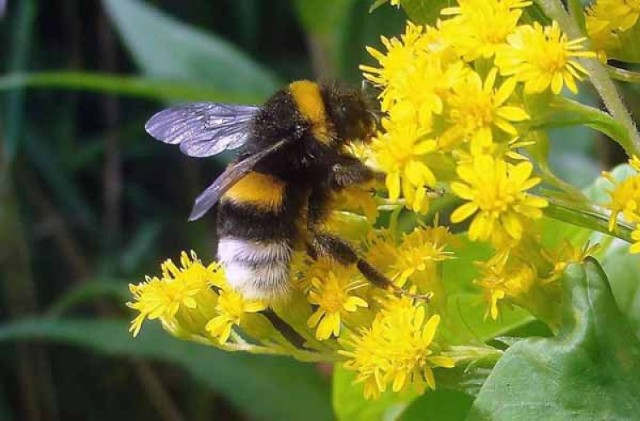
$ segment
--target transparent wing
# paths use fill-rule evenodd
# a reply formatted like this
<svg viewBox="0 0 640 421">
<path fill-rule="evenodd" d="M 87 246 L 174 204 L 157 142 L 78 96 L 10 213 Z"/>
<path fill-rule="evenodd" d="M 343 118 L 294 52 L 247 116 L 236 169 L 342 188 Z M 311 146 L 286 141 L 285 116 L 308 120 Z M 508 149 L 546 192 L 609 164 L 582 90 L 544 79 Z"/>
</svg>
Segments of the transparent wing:
<svg viewBox="0 0 640 421">
<path fill-rule="evenodd" d="M 218 154 L 227 149 L 235 149 L 246 143 L 250 135 L 248 125 L 260 107 L 203 102 L 183 104 L 160 111 L 148 120 L 145 126 L 146 131 L 157 140 L 170 144 L 179 144 L 182 152 L 187 155 L 195 157 L 204 157 Z"/>
<path fill-rule="evenodd" d="M 260 160 L 278 150 L 296 138 L 286 138 L 265 149 L 248 157 L 241 161 L 229 167 L 205 190 L 197 197 L 193 208 L 189 218 L 190 222 L 196 220 L 203 216 L 207 211 L 217 203 L 224 194 L 228 190 L 251 170 Z"/>
</svg>

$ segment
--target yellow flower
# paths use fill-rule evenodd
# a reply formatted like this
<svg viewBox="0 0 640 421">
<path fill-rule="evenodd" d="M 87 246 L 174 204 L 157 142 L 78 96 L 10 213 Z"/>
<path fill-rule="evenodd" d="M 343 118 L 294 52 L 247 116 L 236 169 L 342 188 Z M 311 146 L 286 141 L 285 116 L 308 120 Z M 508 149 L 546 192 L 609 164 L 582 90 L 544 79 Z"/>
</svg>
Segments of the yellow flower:
<svg viewBox="0 0 640 421">
<path fill-rule="evenodd" d="M 512 124 L 530 118 L 522 107 L 514 105 L 505 105 L 506 101 L 511 97 L 515 87 L 515 81 L 508 80 L 495 90 L 494 87 L 497 73 L 497 69 L 492 69 L 483 83 L 481 78 L 476 72 L 471 72 L 464 80 L 453 87 L 453 93 L 449 98 L 446 104 L 450 107 L 449 120 L 453 125 L 449 130 L 460 133 L 461 137 L 470 137 L 472 141 L 472 150 L 478 152 L 491 146 L 493 141 L 492 126 L 512 136 L 516 135 L 517 131 Z M 442 137 L 447 137 L 446 132 Z"/>
<path fill-rule="evenodd" d="M 382 111 L 390 111 L 393 107 L 393 113 L 396 121 L 404 121 L 411 120 L 416 121 L 421 128 L 428 130 L 431 126 L 433 114 L 441 114 L 443 107 L 442 93 L 446 88 L 442 85 L 445 80 L 441 62 L 438 56 L 422 52 L 414 57 L 411 67 L 405 70 L 405 72 L 389 82 L 383 96 Z"/>
<path fill-rule="evenodd" d="M 453 44 L 458 52 L 467 61 L 472 61 L 480 57 L 487 58 L 492 57 L 500 46 L 505 43 L 507 38 L 515 29 L 522 14 L 522 9 L 530 5 L 532 1 L 512 0 L 460 0 L 458 7 L 444 8 L 441 15 L 454 15 L 454 18 L 444 21 L 441 26 L 447 37 Z"/>
<path fill-rule="evenodd" d="M 512 166 L 501 159 L 486 155 L 474 157 L 472 163 L 459 165 L 457 169 L 458 174 L 464 183 L 454 182 L 450 185 L 454 193 L 468 202 L 457 208 L 451 216 L 451 222 L 458 223 L 476 214 L 469 228 L 469 239 L 474 240 L 491 240 L 494 245 L 501 246 L 521 239 L 525 226 L 531 219 L 540 218 L 542 214 L 541 209 L 547 206 L 547 200 L 525 193 L 539 183 L 541 179 L 531 176 L 533 168 L 532 163 L 525 161 Z"/>
<path fill-rule="evenodd" d="M 500 301 L 507 297 L 515 298 L 527 292 L 533 284 L 536 278 L 536 272 L 533 267 L 519 259 L 510 259 L 511 256 L 508 250 L 498 253 L 488 261 L 476 263 L 480 269 L 481 276 L 473 282 L 483 289 L 490 305 L 484 318 L 489 316 L 494 320 L 498 319 Z"/>
<path fill-rule="evenodd" d="M 557 23 L 553 22 L 551 26 L 543 27 L 536 21 L 533 26 L 527 25 L 519 26 L 514 33 L 507 38 L 508 45 L 500 48 L 496 54 L 495 63 L 503 75 L 512 75 L 515 79 L 524 83 L 525 93 L 540 93 L 551 87 L 553 94 L 559 94 L 565 84 L 572 93 L 577 93 L 576 79 L 581 80 L 583 75 L 587 74 L 586 69 L 574 59 L 581 57 L 594 57 L 595 53 L 583 50 L 581 44 L 585 38 L 568 41 L 566 35 L 562 33 Z"/>
<path fill-rule="evenodd" d="M 379 215 L 378 206 L 378 199 L 375 195 L 375 191 L 372 187 L 361 185 L 344 189 L 338 192 L 332 204 L 332 209 L 352 212 L 364 215 L 370 223 L 374 223 Z"/>
<path fill-rule="evenodd" d="M 396 261 L 396 255 L 398 246 L 393 232 L 389 229 L 385 228 L 371 231 L 367 237 L 366 242 L 366 247 L 367 251 L 366 256 L 367 261 L 371 263 L 374 267 L 381 271 L 388 277 L 392 279 L 398 274 L 391 270 Z"/>
<path fill-rule="evenodd" d="M 394 274 L 395 281 L 398 286 L 403 286 L 407 280 L 417 273 L 425 274 L 422 279 L 431 280 L 435 278 L 437 273 L 437 263 L 449 259 L 453 258 L 453 253 L 444 249 L 452 242 L 454 237 L 450 234 L 447 228 L 442 226 L 434 227 L 418 227 L 408 234 L 404 234 L 400 243 L 395 253 L 396 257 L 392 267 Z"/>
<path fill-rule="evenodd" d="M 613 190 L 607 191 L 611 199 L 606 206 L 611 212 L 609 223 L 609 231 L 615 231 L 617 218 L 621 212 L 627 222 L 633 223 L 640 222 L 640 175 L 636 175 L 628 178 L 619 183 L 615 183 Z M 606 172 L 602 174 L 613 183 L 613 178 Z"/>
<path fill-rule="evenodd" d="M 591 41 L 592 46 L 598 53 L 600 59 L 604 62 L 606 62 L 606 52 L 609 51 L 616 50 L 620 45 L 620 41 L 618 35 L 609 20 L 601 18 L 598 12 L 597 4 L 587 9 L 587 13 L 585 21 L 587 32 Z"/>
<path fill-rule="evenodd" d="M 634 254 L 636 253 L 640 253 L 640 224 L 638 224 L 633 232 L 631 236 L 633 241 L 636 241 L 630 247 L 629 252 Z"/>
<path fill-rule="evenodd" d="M 405 32 L 400 39 L 394 37 L 390 39 L 383 36 L 381 40 L 387 51 L 383 53 L 372 47 L 367 47 L 368 53 L 379 62 L 380 68 L 365 65 L 361 65 L 360 69 L 364 71 L 364 77 L 379 86 L 387 86 L 390 82 L 398 79 L 413 66 L 413 62 L 415 58 L 416 50 L 424 49 L 426 40 L 423 36 L 424 31 L 424 27 L 419 25 L 415 25 L 409 22 L 406 27 Z"/>
<path fill-rule="evenodd" d="M 640 16 L 640 0 L 597 0 L 592 6 L 587 9 L 587 17 L 596 17 L 599 21 L 609 22 L 609 27 L 613 30 L 623 32 L 629 30 L 637 23 Z"/>
<path fill-rule="evenodd" d="M 338 275 L 333 271 L 328 272 L 322 279 L 316 277 L 312 281 L 312 286 L 309 295 L 309 302 L 318 306 L 315 312 L 312 314 L 307 323 L 310 328 L 317 327 L 316 334 L 316 338 L 320 340 L 325 340 L 333 336 L 337 337 L 340 333 L 341 323 L 341 316 L 343 317 L 349 313 L 356 312 L 359 307 L 365 308 L 368 307 L 368 303 L 360 297 L 354 295 L 350 295 L 350 292 L 363 285 L 362 281 L 354 281 L 353 283 L 348 275 L 353 273 L 347 269 L 338 269 Z"/>
<path fill-rule="evenodd" d="M 202 318 L 215 303 L 217 298 L 216 294 L 210 290 L 209 286 L 223 276 L 218 266 L 204 267 L 193 251 L 189 257 L 186 252 L 182 252 L 180 260 L 182 268 L 178 268 L 170 259 L 161 264 L 162 277 L 146 277 L 146 281 L 136 285 L 130 284 L 129 288 L 133 296 L 133 301 L 126 304 L 139 313 L 132 322 L 129 330 L 137 336 L 145 319 L 160 319 L 165 327 L 170 329 L 181 328 L 188 330 L 193 330 L 192 322 Z M 189 313 L 186 318 L 180 317 L 182 312 Z"/>
<path fill-rule="evenodd" d="M 373 141 L 372 146 L 373 159 L 377 167 L 386 173 L 386 183 L 390 200 L 397 200 L 402 194 L 407 201 L 407 207 L 419 212 L 426 212 L 428 201 L 426 186 L 434 187 L 436 183 L 436 177 L 423 160 L 426 155 L 435 151 L 438 143 L 432 139 L 424 139 L 425 134 L 413 123 L 395 124 L 389 119 L 385 118 L 383 121 L 384 133 L 379 133 Z"/>
<path fill-rule="evenodd" d="M 454 367 L 454 360 L 437 352 L 438 347 L 433 342 L 440 320 L 440 315 L 433 315 L 427 319 L 424 306 L 419 305 L 407 298 L 389 297 L 373 322 L 371 328 L 362 328 L 358 334 L 352 333 L 349 340 L 343 342 L 350 350 L 337 351 L 349 359 L 344 364 L 345 368 L 358 372 L 355 383 L 364 383 L 364 398 L 378 398 L 391 384 L 391 389 L 395 392 L 403 391 L 411 384 L 421 393 L 427 386 L 433 390 L 436 387 L 432 367 Z"/>
<path fill-rule="evenodd" d="M 255 313 L 263 310 L 267 308 L 267 302 L 260 300 L 247 300 L 243 298 L 242 294 L 234 290 L 225 283 L 221 284 L 225 287 L 220 290 L 220 295 L 215 308 L 216 315 L 206 324 L 205 329 L 212 337 L 216 338 L 220 344 L 226 343 L 231 335 L 232 328 L 235 326 L 240 326 L 242 321 L 243 316 L 247 313 Z"/>
<path fill-rule="evenodd" d="M 563 241 L 561 245 L 551 252 L 547 252 L 546 250 L 542 250 L 542 254 L 554 268 L 550 272 L 545 278 L 543 282 L 545 284 L 556 281 L 560 278 L 569 264 L 582 262 L 588 256 L 592 255 L 598 248 L 600 244 L 586 244 L 582 247 L 575 246 L 568 241 Z"/>
<path fill-rule="evenodd" d="M 640 173 L 640 159 L 638 156 L 634 155 L 629 159 L 629 164 L 635 171 Z"/>
</svg>

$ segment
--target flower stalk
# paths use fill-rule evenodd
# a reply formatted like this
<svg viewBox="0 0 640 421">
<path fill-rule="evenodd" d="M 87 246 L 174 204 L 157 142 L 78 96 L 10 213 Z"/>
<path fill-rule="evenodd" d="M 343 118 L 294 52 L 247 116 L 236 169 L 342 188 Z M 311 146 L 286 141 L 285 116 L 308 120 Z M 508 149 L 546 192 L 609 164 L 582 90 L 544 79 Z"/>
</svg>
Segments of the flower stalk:
<svg viewBox="0 0 640 421">
<path fill-rule="evenodd" d="M 620 145 L 624 149 L 628 156 L 636 155 L 640 156 L 640 135 L 629 111 L 623 101 L 614 83 L 609 74 L 607 67 L 596 58 L 583 58 L 579 60 L 589 73 L 591 82 L 602 99 L 605 106 L 614 118 L 622 124 L 628 132 L 629 141 L 619 141 Z M 548 16 L 557 21 L 562 29 L 573 38 L 579 38 L 584 36 L 575 18 L 571 17 L 560 0 L 535 0 Z"/>
</svg>

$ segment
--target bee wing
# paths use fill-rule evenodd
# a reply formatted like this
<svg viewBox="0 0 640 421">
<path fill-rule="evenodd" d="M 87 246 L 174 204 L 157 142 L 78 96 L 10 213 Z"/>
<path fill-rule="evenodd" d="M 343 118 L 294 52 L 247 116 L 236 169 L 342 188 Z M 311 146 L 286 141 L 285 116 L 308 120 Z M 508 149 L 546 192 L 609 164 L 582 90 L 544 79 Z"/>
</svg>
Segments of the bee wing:
<svg viewBox="0 0 640 421">
<path fill-rule="evenodd" d="M 188 156 L 199 157 L 205 157 L 218 154 L 227 149 L 235 149 L 246 143 L 250 135 L 249 124 L 260 107 L 204 102 L 183 104 L 160 111 L 149 119 L 145 126 L 146 131 L 157 140 L 170 144 L 179 144 L 182 152 Z"/>
<path fill-rule="evenodd" d="M 265 157 L 280 149 L 295 139 L 295 137 L 289 137 L 281 140 L 269 147 L 248 157 L 241 161 L 228 167 L 212 184 L 197 197 L 191 213 L 189 217 L 189 221 L 193 221 L 198 219 L 204 215 L 207 211 L 217 203 L 224 194 L 227 191 L 244 176 L 261 160 Z"/>
</svg>

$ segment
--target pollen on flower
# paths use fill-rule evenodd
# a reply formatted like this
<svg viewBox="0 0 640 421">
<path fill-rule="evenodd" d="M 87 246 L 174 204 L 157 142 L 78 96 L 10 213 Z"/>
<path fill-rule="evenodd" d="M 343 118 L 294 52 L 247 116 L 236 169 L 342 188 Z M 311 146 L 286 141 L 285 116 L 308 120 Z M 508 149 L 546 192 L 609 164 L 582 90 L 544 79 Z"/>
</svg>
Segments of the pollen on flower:
<svg viewBox="0 0 640 421">
<path fill-rule="evenodd" d="M 555 21 L 551 26 L 544 27 L 536 22 L 532 25 L 522 25 L 516 28 L 515 32 L 507 37 L 507 45 L 503 46 L 497 51 L 495 62 L 502 75 L 512 76 L 517 80 L 524 83 L 524 89 L 527 94 L 540 93 L 550 88 L 554 94 L 559 94 L 565 85 L 573 94 L 577 92 L 576 80 L 580 80 L 588 72 L 576 59 L 582 57 L 595 57 L 595 53 L 583 49 L 582 45 L 584 38 L 569 41 Z"/>
<path fill-rule="evenodd" d="M 309 293 L 309 302 L 317 306 L 316 310 L 309 318 L 307 323 L 310 328 L 316 327 L 316 339 L 325 340 L 333 336 L 339 336 L 343 319 L 347 314 L 356 312 L 360 308 L 368 308 L 368 303 L 362 298 L 354 294 L 358 288 L 367 285 L 358 279 L 354 280 L 353 273 L 349 268 L 337 268 L 338 274 L 334 269 L 321 278 L 314 278 L 311 282 L 311 289 Z"/>
<path fill-rule="evenodd" d="M 510 0 L 459 0 L 459 7 L 450 7 L 442 10 L 442 15 L 454 17 L 443 22 L 440 27 L 446 34 L 457 51 L 467 61 L 472 61 L 478 58 L 489 58 L 493 56 L 498 48 L 504 44 L 507 38 L 515 29 L 522 14 L 522 9 L 530 5 L 532 1 Z"/>
<path fill-rule="evenodd" d="M 471 139 L 471 152 L 476 153 L 488 150 L 493 142 L 492 128 L 494 127 L 514 137 L 518 132 L 512 124 L 529 119 L 528 115 L 521 105 L 515 104 L 506 105 L 506 101 L 510 99 L 515 87 L 515 81 L 509 80 L 494 88 L 498 69 L 492 69 L 484 81 L 476 72 L 470 72 L 464 80 L 453 86 L 453 94 L 449 96 L 447 102 L 449 111 L 448 117 L 453 126 L 448 130 L 457 133 L 461 140 Z M 457 136 L 445 133 L 443 137 L 455 138 Z"/>
<path fill-rule="evenodd" d="M 216 315 L 206 324 L 205 329 L 211 336 L 217 339 L 220 344 L 227 342 L 234 326 L 240 326 L 244 315 L 248 313 L 253 313 L 258 312 L 267 308 L 267 303 L 260 300 L 245 300 L 240 293 L 231 289 L 230 287 L 226 287 L 220 291 L 220 296 L 215 307 Z"/>
<path fill-rule="evenodd" d="M 407 201 L 407 207 L 415 211 L 425 213 L 428 207 L 428 197 L 426 193 L 426 187 L 433 187 L 436 183 L 435 175 L 423 160 L 424 156 L 435 151 L 438 143 L 433 139 L 423 138 L 425 134 L 414 124 L 393 124 L 391 120 L 385 119 L 383 125 L 386 131 L 377 135 L 372 144 L 373 159 L 379 169 L 386 173 L 386 183 L 390 200 L 397 200 L 402 195 Z"/>
<path fill-rule="evenodd" d="M 560 278 L 569 264 L 581 262 L 588 256 L 592 255 L 598 249 L 599 245 L 598 243 L 590 244 L 588 243 L 581 247 L 576 246 L 567 241 L 563 241 L 560 246 L 550 252 L 543 251 L 543 256 L 553 265 L 553 269 L 551 271 L 542 281 L 544 283 L 548 283 L 556 281 Z"/>
<path fill-rule="evenodd" d="M 640 224 L 637 224 L 634 231 L 632 232 L 631 237 L 634 242 L 629 248 L 629 252 L 634 254 L 639 253 L 640 253 Z"/>
<path fill-rule="evenodd" d="M 609 223 L 609 231 L 615 231 L 616 227 L 617 217 L 621 214 L 627 222 L 632 223 L 640 222 L 640 175 L 634 175 L 616 184 L 612 177 L 607 173 L 602 174 L 611 181 L 614 185 L 613 189 L 608 191 L 611 200 L 605 205 L 611 212 Z"/>
<path fill-rule="evenodd" d="M 601 36 L 604 31 L 609 36 L 614 37 L 619 33 L 627 31 L 633 27 L 638 22 L 640 15 L 640 0 L 598 0 L 587 9 L 587 28 L 590 36 Z"/>
<path fill-rule="evenodd" d="M 489 303 L 489 307 L 485 315 L 485 318 L 489 316 L 494 320 L 498 319 L 499 311 L 499 303 L 507 297 L 515 298 L 527 292 L 534 282 L 536 278 L 536 273 L 533 266 L 519 259 L 511 258 L 509 251 L 503 251 L 498 253 L 489 260 L 485 262 L 476 262 L 479 268 L 481 273 L 480 277 L 476 279 L 474 283 L 482 288 L 485 292 L 485 297 Z"/>
<path fill-rule="evenodd" d="M 361 328 L 357 333 L 353 333 L 344 342 L 347 348 L 338 352 L 349 359 L 344 363 L 344 367 L 357 373 L 355 383 L 364 383 L 364 395 L 367 399 L 379 397 L 389 386 L 395 392 L 401 392 L 411 385 L 421 393 L 427 387 L 435 389 L 436 385 L 432 367 L 454 367 L 454 360 L 440 352 L 437 344 L 433 342 L 440 320 L 440 315 L 427 316 L 424 306 L 418 304 L 407 298 L 390 297 L 384 304 L 384 308 L 378 313 L 370 328 Z"/>
<path fill-rule="evenodd" d="M 446 227 L 440 226 L 433 227 L 418 227 L 408 234 L 403 235 L 402 240 L 397 248 L 395 261 L 392 266 L 395 280 L 398 286 L 403 286 L 410 277 L 414 284 L 427 283 L 437 278 L 437 264 L 445 260 L 453 258 L 453 252 L 445 250 L 454 242 L 455 238 Z"/>
<path fill-rule="evenodd" d="M 223 275 L 221 270 L 216 264 L 205 268 L 193 251 L 190 257 L 185 251 L 181 255 L 181 268 L 177 267 L 170 259 L 161 264 L 162 277 L 147 277 L 145 282 L 135 285 L 128 285 L 133 296 L 133 301 L 126 304 L 131 308 L 139 312 L 131 324 L 130 330 L 136 337 L 145 319 L 160 319 L 165 327 L 171 329 L 179 328 L 189 331 L 195 328 L 194 324 L 202 324 L 217 301 L 217 296 L 209 287 L 219 282 Z"/>
<path fill-rule="evenodd" d="M 475 215 L 469 227 L 469 239 L 474 240 L 489 240 L 498 247 L 521 240 L 526 225 L 530 220 L 542 217 L 542 209 L 548 205 L 545 199 L 532 195 L 526 192 L 539 183 L 540 179 L 532 176 L 533 165 L 527 161 L 512 165 L 501 159 L 486 155 L 474 157 L 471 163 L 458 165 L 457 172 L 463 182 L 454 182 L 450 185 L 454 193 L 467 202 L 455 210 L 451 216 L 452 222 L 457 223 Z"/>
</svg>

